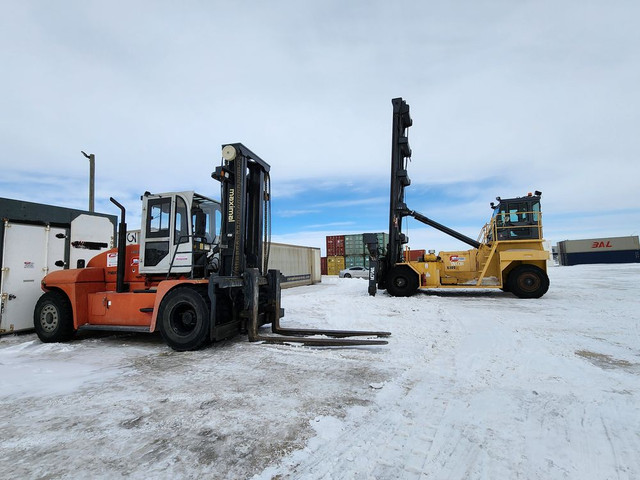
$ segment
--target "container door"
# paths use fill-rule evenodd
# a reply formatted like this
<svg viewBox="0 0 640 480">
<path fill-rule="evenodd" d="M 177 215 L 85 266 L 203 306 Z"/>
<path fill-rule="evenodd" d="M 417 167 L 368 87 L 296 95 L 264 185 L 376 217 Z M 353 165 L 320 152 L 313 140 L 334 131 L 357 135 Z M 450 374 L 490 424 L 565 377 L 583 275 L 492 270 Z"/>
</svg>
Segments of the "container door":
<svg viewBox="0 0 640 480">
<path fill-rule="evenodd" d="M 2 265 L 0 319 L 0 334 L 29 329 L 33 329 L 33 313 L 36 302 L 43 293 L 40 286 L 41 280 L 48 272 L 65 268 L 54 264 L 59 261 L 62 266 L 65 260 L 65 243 L 66 233 L 64 228 L 52 228 L 48 227 L 6 223 Z"/>
<path fill-rule="evenodd" d="M 109 219 L 105 217 L 94 216 L 83 214 L 77 217 L 71 222 L 70 245 L 70 255 L 69 268 L 84 268 L 93 257 L 108 249 L 113 248 L 114 244 L 114 232 L 113 225 Z"/>
</svg>

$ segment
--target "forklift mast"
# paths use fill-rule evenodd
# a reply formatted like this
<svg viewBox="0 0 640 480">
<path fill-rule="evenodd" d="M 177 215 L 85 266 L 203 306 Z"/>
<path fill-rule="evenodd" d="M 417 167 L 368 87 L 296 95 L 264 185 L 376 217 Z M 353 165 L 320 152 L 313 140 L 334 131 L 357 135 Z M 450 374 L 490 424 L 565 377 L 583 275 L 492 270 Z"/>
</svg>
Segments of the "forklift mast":
<svg viewBox="0 0 640 480">
<path fill-rule="evenodd" d="M 355 336 L 387 337 L 390 332 L 372 331 L 323 330 L 316 329 L 284 328 L 279 324 L 285 310 L 280 307 L 281 293 L 281 275 L 279 270 L 268 270 L 270 234 L 270 190 L 269 165 L 241 143 L 223 145 L 222 151 L 223 163 L 212 173 L 212 177 L 221 182 L 222 219 L 219 248 L 220 254 L 220 266 L 218 272 L 210 277 L 208 293 L 212 303 L 212 339 L 223 338 L 233 325 L 223 323 L 225 318 L 216 318 L 216 312 L 238 312 L 233 316 L 240 329 L 246 331 L 250 341 L 262 341 L 268 343 L 283 343 L 292 342 L 315 346 L 376 345 L 386 344 L 387 340 L 344 338 Z M 270 323 L 274 335 L 266 335 L 258 331 L 259 327 Z M 319 334 L 331 338 L 317 338 Z"/>
<path fill-rule="evenodd" d="M 270 181 L 269 174 L 270 166 L 241 143 L 224 145 L 222 152 L 224 162 L 211 176 L 221 182 L 222 216 L 220 242 L 220 276 L 238 276 L 248 268 L 257 268 L 260 274 L 266 274 L 268 263 L 268 252 L 270 229 Z"/>
<path fill-rule="evenodd" d="M 403 217 L 410 216 L 421 222 L 478 249 L 480 243 L 475 240 L 437 222 L 416 211 L 409 209 L 405 202 L 405 190 L 411 183 L 407 170 L 408 163 L 411 159 L 412 152 L 409 144 L 408 131 L 413 124 L 410 114 L 410 107 L 401 97 L 392 99 L 393 111 L 390 189 L 389 224 L 389 244 L 385 255 L 380 256 L 375 234 L 365 234 L 364 241 L 370 253 L 370 268 L 369 293 L 374 296 L 377 288 L 385 289 L 387 285 L 387 278 L 394 266 L 404 261 L 403 256 L 403 245 L 407 244 L 409 239 L 402 231 Z"/>
<path fill-rule="evenodd" d="M 407 165 L 411 158 L 411 150 L 408 138 L 408 130 L 412 125 L 409 106 L 401 97 L 392 99 L 393 111 L 392 145 L 390 190 L 389 227 L 389 244 L 387 250 L 386 264 L 393 265 L 401 261 L 403 245 L 410 240 L 402 233 L 402 222 L 406 212 L 405 195 L 404 189 L 411 184 L 407 169 Z"/>
</svg>

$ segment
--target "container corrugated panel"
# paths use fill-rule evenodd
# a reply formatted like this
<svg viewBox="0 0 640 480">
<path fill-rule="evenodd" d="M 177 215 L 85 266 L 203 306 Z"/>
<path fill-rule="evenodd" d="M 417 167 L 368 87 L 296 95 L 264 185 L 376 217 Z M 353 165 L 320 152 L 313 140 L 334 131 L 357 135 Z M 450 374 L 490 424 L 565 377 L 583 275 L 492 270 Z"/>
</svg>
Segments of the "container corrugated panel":
<svg viewBox="0 0 640 480">
<path fill-rule="evenodd" d="M 631 251 L 640 249 L 639 236 L 626 236 L 624 237 L 615 237 L 599 238 L 575 240 L 566 240 L 558 243 L 562 245 L 562 251 L 567 254 L 576 253 L 601 252 Z"/>
<path fill-rule="evenodd" d="M 358 255 L 363 255 L 365 252 L 365 247 L 362 234 L 356 234 L 352 235 L 344 235 L 345 249 L 345 256 Z"/>
<path fill-rule="evenodd" d="M 327 257 L 321 257 L 321 274 L 323 275 L 327 275 Z"/>
<path fill-rule="evenodd" d="M 378 247 L 384 255 L 386 253 L 389 241 L 389 237 L 388 233 L 377 233 Z"/>
<path fill-rule="evenodd" d="M 274 243 L 270 243 L 269 264 L 268 268 L 280 270 L 285 280 L 282 284 L 283 288 L 295 286 L 308 285 L 321 282 L 321 269 L 320 248 Z"/>
<path fill-rule="evenodd" d="M 327 275 L 338 275 L 340 271 L 345 268 L 345 258 L 342 256 L 327 256 Z"/>
<path fill-rule="evenodd" d="M 601 251 L 587 252 L 565 253 L 558 256 L 561 265 L 570 266 L 584 264 L 602 264 L 625 263 L 640 263 L 640 250 L 620 250 L 616 251 Z"/>
<path fill-rule="evenodd" d="M 345 256 L 345 239 L 344 235 L 338 235 L 334 236 L 326 236 L 326 249 L 327 257 L 334 256 Z"/>
<path fill-rule="evenodd" d="M 410 250 L 409 253 L 408 257 L 409 261 L 413 261 L 415 262 L 420 261 L 425 254 L 426 254 L 426 250 Z"/>
<path fill-rule="evenodd" d="M 349 255 L 345 256 L 345 268 L 347 268 L 355 266 L 365 266 L 365 256 L 363 255 Z"/>
</svg>

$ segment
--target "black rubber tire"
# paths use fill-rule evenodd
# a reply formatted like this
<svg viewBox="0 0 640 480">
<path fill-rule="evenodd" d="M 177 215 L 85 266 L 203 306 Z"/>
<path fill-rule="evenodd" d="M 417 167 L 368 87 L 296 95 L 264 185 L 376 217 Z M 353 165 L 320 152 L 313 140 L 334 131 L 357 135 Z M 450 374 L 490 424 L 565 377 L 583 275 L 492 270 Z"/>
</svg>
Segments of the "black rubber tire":
<svg viewBox="0 0 640 480">
<path fill-rule="evenodd" d="M 176 351 L 187 351 L 200 349 L 208 342 L 209 338 L 210 308 L 206 290 L 192 287 L 179 287 L 166 294 L 162 301 L 157 321 L 162 336 L 167 344 Z"/>
<path fill-rule="evenodd" d="M 345 273 L 347 274 L 344 274 L 344 278 L 351 278 L 351 275 L 349 273 Z"/>
<path fill-rule="evenodd" d="M 75 333 L 73 322 L 73 313 L 70 301 L 64 293 L 57 291 L 50 291 L 43 294 L 37 302 L 34 311 L 34 327 L 40 340 L 45 343 L 63 342 L 71 339 Z"/>
<path fill-rule="evenodd" d="M 520 298 L 540 298 L 548 291 L 549 285 L 549 279 L 546 273 L 538 267 L 533 265 L 520 265 L 512 270 L 509 274 L 507 286 L 510 292 Z"/>
<path fill-rule="evenodd" d="M 387 277 L 387 284 L 386 288 L 388 293 L 396 297 L 407 297 L 413 295 L 418 290 L 419 284 L 419 279 L 418 274 L 409 267 L 405 266 L 396 266 L 391 269 Z"/>
</svg>

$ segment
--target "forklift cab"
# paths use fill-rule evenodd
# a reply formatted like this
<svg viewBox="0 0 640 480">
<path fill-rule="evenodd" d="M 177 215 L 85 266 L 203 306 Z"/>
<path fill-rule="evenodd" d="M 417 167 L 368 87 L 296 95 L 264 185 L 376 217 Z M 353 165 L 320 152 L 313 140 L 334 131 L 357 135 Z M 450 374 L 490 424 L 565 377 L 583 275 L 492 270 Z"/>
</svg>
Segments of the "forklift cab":
<svg viewBox="0 0 640 480">
<path fill-rule="evenodd" d="M 142 198 L 142 220 L 140 242 L 140 255 L 139 272 L 145 274 L 193 273 L 195 269 L 202 268 L 206 265 L 208 256 L 212 254 L 215 245 L 218 241 L 217 234 L 220 223 L 221 212 L 219 202 L 190 191 L 155 194 L 145 193 Z"/>
<path fill-rule="evenodd" d="M 542 239 L 542 228 L 540 202 L 541 192 L 536 191 L 534 195 L 530 194 L 527 196 L 508 199 L 502 199 L 498 197 L 498 206 L 492 203 L 493 213 L 493 222 L 495 225 L 498 240 L 511 240 Z"/>
</svg>

